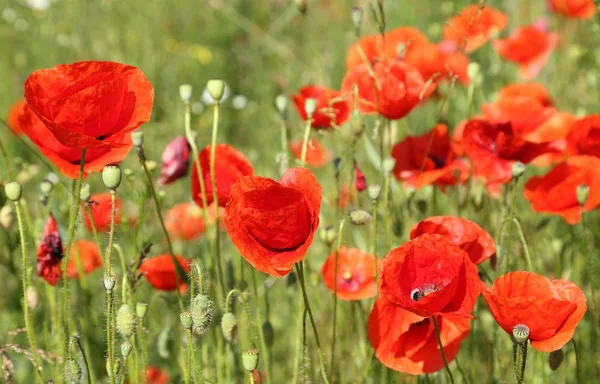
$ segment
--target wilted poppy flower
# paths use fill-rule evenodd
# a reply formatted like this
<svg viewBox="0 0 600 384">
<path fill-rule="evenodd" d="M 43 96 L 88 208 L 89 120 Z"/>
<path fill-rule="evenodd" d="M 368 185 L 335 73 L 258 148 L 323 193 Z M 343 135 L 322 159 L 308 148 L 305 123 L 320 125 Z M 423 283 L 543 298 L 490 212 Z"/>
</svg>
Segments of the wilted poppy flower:
<svg viewBox="0 0 600 384">
<path fill-rule="evenodd" d="M 73 243 L 69 260 L 67 266 L 67 273 L 68 277 L 78 279 L 79 275 L 77 260 L 81 263 L 81 267 L 84 273 L 87 274 L 102 266 L 102 260 L 97 246 L 95 242 L 87 240 L 78 240 Z"/>
<path fill-rule="evenodd" d="M 177 275 L 176 267 L 170 254 L 165 254 L 144 260 L 141 264 L 138 270 L 142 273 L 151 286 L 158 290 L 167 291 L 172 291 L 176 289 Z M 181 255 L 176 255 L 175 258 L 184 271 L 188 273 L 190 269 L 190 260 L 184 259 Z M 185 292 L 187 286 L 185 282 L 179 279 L 180 284 L 179 288 L 181 292 Z"/>
<path fill-rule="evenodd" d="M 61 173 L 67 177 L 74 179 L 78 177 L 79 173 L 81 158 L 81 150 L 68 147 L 60 143 L 53 134 L 30 108 L 27 104 L 22 104 L 22 109 L 17 118 L 19 126 L 22 131 L 36 146 L 42 154 L 56 166 Z M 97 172 L 101 172 L 104 167 L 109 164 L 117 164 L 125 159 L 133 145 L 130 133 L 114 140 L 113 143 L 119 143 L 117 147 L 90 148 L 86 152 L 84 168 L 84 177 L 89 173 Z"/>
<path fill-rule="evenodd" d="M 465 8 L 456 16 L 447 22 L 443 30 L 443 39 L 454 42 L 460 50 L 464 47 L 465 52 L 469 53 L 481 47 L 489 40 L 493 33 L 503 30 L 508 25 L 508 17 L 503 13 L 487 5 L 482 6 L 474 4 Z"/>
<path fill-rule="evenodd" d="M 113 62 L 84 61 L 66 65 L 59 65 L 54 68 L 34 71 L 25 82 L 25 97 L 28 104 L 49 129 L 60 143 L 70 148 L 81 149 L 121 147 L 124 136 L 148 121 L 150 117 L 153 103 L 154 93 L 152 86 L 141 70 L 135 67 Z"/>
<path fill-rule="evenodd" d="M 42 241 L 38 248 L 37 255 L 37 273 L 52 286 L 56 285 L 61 276 L 60 263 L 63 257 L 63 249 L 61 237 L 58 228 L 57 223 L 53 215 L 51 213 L 45 224 L 43 234 Z"/>
<path fill-rule="evenodd" d="M 187 174 L 189 168 L 190 158 L 190 146 L 186 138 L 182 136 L 179 136 L 174 139 L 166 146 L 161 158 L 162 164 L 161 175 L 158 181 L 158 185 L 167 185 L 181 178 Z"/>
<path fill-rule="evenodd" d="M 192 240 L 201 235 L 205 230 L 202 208 L 199 208 L 195 203 L 189 202 L 185 202 L 176 205 L 167 211 L 165 218 L 165 225 L 172 239 Z M 215 219 L 214 203 L 207 208 L 207 217 L 209 225 L 214 223 Z M 221 221 L 224 209 L 219 207 L 220 214 L 219 215 Z"/>
<path fill-rule="evenodd" d="M 375 260 L 375 256 L 357 248 L 350 248 L 343 246 L 339 249 L 338 260 L 337 283 L 337 297 L 343 300 L 360 300 L 374 297 L 377 293 L 377 289 Z M 330 291 L 335 292 L 335 268 L 336 250 L 327 259 L 322 267 L 321 272 L 325 284 Z"/>
<path fill-rule="evenodd" d="M 571 129 L 567 137 L 568 149 L 570 154 L 591 155 L 598 157 L 600 157 L 600 115 L 591 115 L 576 121 L 571 127 Z"/>
<path fill-rule="evenodd" d="M 312 121 L 311 126 L 316 129 L 328 129 L 341 125 L 348 120 L 350 109 L 346 98 L 342 97 L 340 92 L 328 89 L 321 86 L 309 85 L 300 89 L 299 93 L 292 96 L 297 112 L 304 121 L 308 119 L 305 109 L 305 103 L 307 99 L 311 98 L 315 100 L 316 104 L 316 109 L 312 117 Z"/>
<path fill-rule="evenodd" d="M 529 339 L 533 348 L 542 352 L 551 352 L 559 349 L 571 340 L 577 326 L 587 310 L 586 299 L 583 291 L 573 283 L 565 280 L 557 279 L 552 280 L 530 272 L 519 271 L 508 273 L 497 278 L 491 288 L 482 283 L 483 287 L 482 293 L 497 323 L 508 333 L 512 335 L 515 325 L 526 325 L 530 330 Z"/>
<path fill-rule="evenodd" d="M 520 78 L 524 80 L 529 80 L 534 78 L 544 67 L 557 44 L 559 39 L 558 34 L 549 32 L 543 27 L 539 25 L 531 25 L 516 29 L 510 37 L 495 41 L 494 46 L 499 55 L 508 61 L 516 63 L 520 66 L 519 73 Z"/>
<path fill-rule="evenodd" d="M 432 319 L 419 316 L 392 303 L 383 296 L 378 296 L 368 320 L 368 337 L 377 357 L 385 366 L 400 372 L 416 375 L 437 372 L 445 367 L 438 344 Z M 468 336 L 470 329 L 470 319 L 446 315 L 436 315 L 436 321 L 438 325 L 445 356 L 449 364 L 455 358 L 460 348 L 461 342 Z"/>
<path fill-rule="evenodd" d="M 244 177 L 233 186 L 230 199 L 226 207 L 225 222 L 228 234 L 241 255 L 253 266 L 260 271 L 278 277 L 288 274 L 296 263 L 303 259 L 312 241 L 319 222 L 319 216 L 321 201 L 321 187 L 312 173 L 305 168 L 297 167 L 287 170 L 279 182 L 263 177 Z"/>
<path fill-rule="evenodd" d="M 170 378 L 169 374 L 163 371 L 156 367 L 150 366 L 148 366 L 146 371 L 147 381 L 148 379 L 148 384 L 168 384 Z"/>
<path fill-rule="evenodd" d="M 111 195 L 108 191 L 103 193 L 92 194 L 90 198 L 90 206 L 94 223 L 98 232 L 105 232 L 110 231 L 112 206 L 111 199 Z M 120 222 L 121 199 L 117 197 L 115 202 L 116 206 L 115 223 L 117 226 Z M 86 229 L 91 232 L 92 230 L 92 226 L 89 217 L 86 211 L 84 218 Z"/>
<path fill-rule="evenodd" d="M 595 209 L 600 203 L 600 175 L 598 171 L 600 167 L 600 159 L 594 156 L 580 155 L 568 157 L 565 162 L 555 166 L 547 175 L 532 177 L 527 183 L 524 191 L 525 197 L 531 202 L 533 211 L 559 215 L 570 224 L 575 224 L 581 219 L 582 211 L 589 211 Z M 589 186 L 589 196 L 582 209 L 577 200 L 576 187 L 583 184 Z"/>
<path fill-rule="evenodd" d="M 496 254 L 496 248 L 493 238 L 482 228 L 474 222 L 459 217 L 447 216 L 434 216 L 423 220 L 413 226 L 410 232 L 410 238 L 414 239 L 425 233 L 438 234 L 448 238 L 456 245 L 466 252 L 473 263 L 479 264 Z"/>
<path fill-rule="evenodd" d="M 316 168 L 321 167 L 330 161 L 332 157 L 331 152 L 321 144 L 318 140 L 314 139 L 310 139 L 307 145 L 306 156 L 306 164 Z M 300 159 L 301 157 L 303 142 L 302 140 L 298 141 L 292 142 L 289 145 L 291 151 L 295 158 Z"/>
<path fill-rule="evenodd" d="M 549 8 L 554 12 L 560 14 L 569 18 L 578 19 L 588 19 L 592 17 L 596 12 L 596 8 L 594 4 L 594 0 L 547 0 Z"/>
<path fill-rule="evenodd" d="M 472 318 L 471 313 L 480 291 L 478 271 L 476 265 L 471 262 L 468 254 L 457 246 L 449 239 L 440 235 L 426 233 L 390 251 L 381 263 L 381 293 L 393 303 L 420 316 L 427 317 L 442 314 L 446 314 Z"/>
<path fill-rule="evenodd" d="M 21 123 L 20 122 L 20 118 L 24 111 L 24 107 L 27 105 L 25 100 L 21 99 L 13 104 L 10 109 L 7 119 L 7 122 L 11 130 L 16 134 L 22 133 Z"/>
<path fill-rule="evenodd" d="M 446 125 L 439 124 L 430 131 L 420 136 L 409 136 L 393 146 L 391 155 L 396 161 L 394 172 L 395 177 L 400 180 L 404 180 L 407 186 L 418 188 L 431 184 L 443 187 L 464 182 L 468 176 L 468 163 L 464 160 L 458 158 L 453 150 Z"/>
<path fill-rule="evenodd" d="M 418 105 L 423 97 L 427 96 L 431 90 L 427 88 L 424 80 L 418 69 L 404 61 L 391 59 L 381 62 L 377 62 L 372 67 L 374 79 L 371 75 L 371 70 L 365 63 L 351 71 L 347 72 L 342 82 L 342 92 L 346 95 L 353 95 L 355 85 L 357 86 L 359 100 L 358 105 L 361 112 L 367 114 L 377 112 L 388 119 L 395 120 L 406 116 L 412 109 Z"/>
<path fill-rule="evenodd" d="M 250 176 L 255 173 L 248 159 L 243 154 L 233 147 L 227 144 L 217 144 L 215 150 L 215 174 L 217 190 L 217 202 L 219 206 L 224 207 L 229 199 L 232 187 L 238 180 L 245 176 Z M 209 144 L 199 154 L 200 163 L 203 175 L 205 189 L 207 196 L 207 204 L 211 205 L 214 200 L 210 171 L 210 156 L 211 148 Z M 191 179 L 191 183 L 192 197 L 199 207 L 203 207 L 200 184 L 198 176 L 198 170 L 195 164 L 192 168 Z"/>
</svg>

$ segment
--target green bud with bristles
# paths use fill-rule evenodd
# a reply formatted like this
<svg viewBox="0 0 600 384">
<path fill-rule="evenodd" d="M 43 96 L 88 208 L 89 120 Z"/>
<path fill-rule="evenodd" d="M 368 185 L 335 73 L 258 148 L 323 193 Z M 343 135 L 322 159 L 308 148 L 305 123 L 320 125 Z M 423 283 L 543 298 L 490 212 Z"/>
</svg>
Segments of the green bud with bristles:
<svg viewBox="0 0 600 384">
<path fill-rule="evenodd" d="M 381 186 L 377 184 L 373 184 L 368 186 L 368 193 L 369 197 L 373 200 L 378 200 L 380 196 L 381 192 Z"/>
<path fill-rule="evenodd" d="M 64 379 L 65 383 L 70 384 L 80 384 L 82 379 L 82 368 L 76 360 L 72 359 L 66 359 L 64 367 Z"/>
<path fill-rule="evenodd" d="M 372 216 L 367 212 L 363 210 L 355 210 L 350 213 L 350 221 L 355 225 L 364 225 L 369 224 L 372 220 Z"/>
<path fill-rule="evenodd" d="M 118 332 L 126 339 L 133 335 L 135 328 L 136 323 L 136 319 L 133 311 L 128 304 L 122 304 L 117 313 L 116 320 L 116 324 Z"/>
<path fill-rule="evenodd" d="M 282 118 L 284 119 L 287 117 L 287 113 L 288 99 L 285 95 L 278 95 L 275 100 L 275 105 Z"/>
<path fill-rule="evenodd" d="M 191 329 L 193 325 L 193 321 L 190 313 L 186 311 L 187 312 L 182 312 L 180 315 L 180 320 L 185 329 L 189 330 Z"/>
<path fill-rule="evenodd" d="M 238 328 L 237 324 L 237 320 L 234 314 L 230 312 L 226 312 L 223 316 L 221 320 L 221 327 L 224 338 L 231 344 L 235 344 L 237 340 L 237 332 Z"/>
<path fill-rule="evenodd" d="M 212 322 L 214 316 L 215 310 L 214 302 L 206 295 L 198 294 L 193 299 L 190 306 L 190 311 L 193 322 L 193 329 L 196 334 L 201 335 L 207 332 Z"/>
</svg>

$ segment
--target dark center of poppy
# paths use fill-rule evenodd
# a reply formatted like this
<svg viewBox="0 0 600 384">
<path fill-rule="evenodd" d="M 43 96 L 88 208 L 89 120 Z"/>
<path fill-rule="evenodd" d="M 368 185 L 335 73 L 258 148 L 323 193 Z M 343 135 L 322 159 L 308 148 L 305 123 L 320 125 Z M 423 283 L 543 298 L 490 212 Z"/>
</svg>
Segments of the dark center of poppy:
<svg viewBox="0 0 600 384">
<path fill-rule="evenodd" d="M 442 168 L 445 166 L 446 160 L 445 158 L 439 156 L 431 155 L 430 158 L 434 163 L 437 170 L 438 169 Z"/>
<path fill-rule="evenodd" d="M 412 300 L 417 301 L 418 301 L 424 297 L 434 292 L 435 292 L 439 291 L 439 287 L 437 284 L 433 283 L 434 284 L 425 284 L 418 288 L 416 288 L 411 292 L 410 296 Z"/>
<path fill-rule="evenodd" d="M 96 140 L 97 140 L 101 141 L 105 139 L 110 135 L 104 134 L 102 135 L 101 135 L 97 137 L 96 136 Z"/>
<path fill-rule="evenodd" d="M 57 232 L 54 232 L 44 236 L 43 241 L 44 252 L 47 258 L 54 263 L 58 263 L 63 257 L 63 253 L 62 242 L 60 236 Z"/>
</svg>

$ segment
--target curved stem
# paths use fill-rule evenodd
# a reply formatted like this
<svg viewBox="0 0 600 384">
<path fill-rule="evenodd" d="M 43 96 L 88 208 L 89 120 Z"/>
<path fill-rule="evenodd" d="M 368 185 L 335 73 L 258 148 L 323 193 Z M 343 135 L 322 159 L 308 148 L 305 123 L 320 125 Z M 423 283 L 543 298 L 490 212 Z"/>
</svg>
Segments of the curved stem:
<svg viewBox="0 0 600 384">
<path fill-rule="evenodd" d="M 9 180 L 14 180 L 14 175 L 12 171 L 11 164 L 7 153 L 3 144 L 1 140 L 0 141 L 0 154 L 3 160 L 6 172 L 7 178 Z"/>
<path fill-rule="evenodd" d="M 310 115 L 307 121 L 304 134 L 304 136 L 302 145 L 301 156 L 301 165 L 303 168 L 306 164 L 306 156 L 308 143 L 310 135 L 312 121 L 312 117 Z"/>
<path fill-rule="evenodd" d="M 448 375 L 452 384 L 456 383 L 455 382 L 452 373 L 450 369 L 446 358 L 442 341 L 440 335 L 440 333 L 436 318 L 435 316 L 432 316 L 431 319 L 433 323 L 436 336 L 440 350 L 441 356 L 444 363 L 445 368 Z"/>
<path fill-rule="evenodd" d="M 514 213 L 516 198 L 517 181 L 513 179 L 512 185 L 512 189 L 511 198 L 508 221 L 508 235 L 505 234 L 503 236 L 502 243 L 505 254 L 505 263 L 504 268 L 505 272 L 509 270 L 511 265 L 511 257 L 512 235 L 512 229 Z M 506 238 L 508 236 L 508 246 L 506 243 Z"/>
<path fill-rule="evenodd" d="M 241 292 L 237 289 L 233 289 L 227 294 L 225 304 L 225 312 L 230 312 L 230 302 L 234 294 L 238 294 L 241 295 Z"/>
<path fill-rule="evenodd" d="M 332 325 L 332 336 L 331 359 L 330 366 L 331 374 L 332 379 L 335 373 L 335 354 L 337 315 L 338 289 L 338 261 L 340 248 L 341 246 L 343 229 L 346 219 L 347 218 L 343 218 L 339 225 L 338 234 L 337 245 L 335 257 L 334 272 L 334 300 Z"/>
<path fill-rule="evenodd" d="M 513 218 L 512 220 L 517 228 L 517 232 L 518 234 L 523 247 L 524 253 L 526 259 L 528 270 L 528 271 L 532 272 L 533 270 L 531 259 L 527 243 L 523 233 L 522 228 L 517 218 Z"/>
<path fill-rule="evenodd" d="M 86 371 L 87 383 L 90 384 L 92 383 L 91 376 L 90 364 L 89 363 L 80 340 L 79 336 L 73 336 L 71 339 L 71 343 L 73 344 L 77 347 L 78 351 L 81 355 L 81 356 L 86 368 Z"/>
</svg>

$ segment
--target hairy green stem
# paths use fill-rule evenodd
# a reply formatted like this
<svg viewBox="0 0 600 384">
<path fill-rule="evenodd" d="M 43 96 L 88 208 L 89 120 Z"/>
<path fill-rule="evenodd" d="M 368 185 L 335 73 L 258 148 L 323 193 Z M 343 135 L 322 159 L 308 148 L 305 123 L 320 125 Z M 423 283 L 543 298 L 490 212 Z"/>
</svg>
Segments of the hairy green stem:
<svg viewBox="0 0 600 384">
<path fill-rule="evenodd" d="M 303 168 L 306 164 L 306 157 L 308 144 L 311 130 L 312 119 L 312 115 L 307 119 L 303 140 L 301 154 L 301 165 Z"/>
<path fill-rule="evenodd" d="M 91 367 L 88 360 L 79 336 L 76 335 L 71 337 L 71 342 L 72 346 L 74 344 L 81 356 L 86 368 L 86 374 L 87 382 L 88 384 L 92 384 L 91 373 Z"/>
<path fill-rule="evenodd" d="M 343 230 L 346 219 L 345 218 L 340 221 L 338 231 L 337 246 L 335 255 L 334 274 L 334 303 L 333 308 L 332 331 L 332 338 L 331 355 L 330 368 L 331 372 L 330 374 L 333 379 L 335 372 L 335 354 L 337 315 L 338 289 L 338 264 L 339 252 L 341 247 Z"/>
<path fill-rule="evenodd" d="M 440 350 L 441 356 L 444 363 L 445 368 L 448 375 L 452 384 L 454 384 L 455 383 L 454 378 L 448 364 L 445 354 L 443 344 L 441 338 L 439 329 L 437 321 L 435 316 L 432 316 L 431 319 L 433 323 L 436 336 Z"/>
<path fill-rule="evenodd" d="M 527 353 L 527 346 L 528 342 L 527 341 L 523 342 L 514 342 L 514 367 L 516 380 L 517 384 L 522 384 L 524 381 L 524 374 L 526 365 Z"/>
<path fill-rule="evenodd" d="M 286 120 L 282 117 L 280 126 L 281 136 L 281 151 L 279 160 L 280 162 L 280 176 L 283 176 L 288 167 L 289 161 L 288 150 L 288 146 L 287 127 Z"/>
<path fill-rule="evenodd" d="M 260 338 L 261 348 L 265 356 L 263 360 L 267 377 L 272 378 L 270 365 L 271 363 L 271 351 L 267 347 L 265 338 L 260 319 L 260 314 L 257 306 L 255 310 L 256 324 Z M 258 300 L 258 291 L 256 277 L 256 269 L 252 268 L 253 292 L 254 292 L 255 300 Z M 267 315 L 268 319 L 268 301 L 269 300 L 265 299 L 265 303 Z"/>
<path fill-rule="evenodd" d="M 104 253 L 101 246 L 99 239 L 97 228 L 95 222 L 93 218 L 92 211 L 90 205 L 86 203 L 85 211 L 88 216 L 89 221 L 92 229 L 93 236 L 101 258 L 104 270 L 106 273 L 106 261 L 104 258 Z"/>
<path fill-rule="evenodd" d="M 512 220 L 515 225 L 517 229 L 517 233 L 521 242 L 526 260 L 528 271 L 533 272 L 533 270 L 530 253 L 529 252 L 528 245 L 524 236 L 524 234 L 521 226 L 517 218 L 513 218 Z"/>
<path fill-rule="evenodd" d="M 511 264 L 512 233 L 513 220 L 515 207 L 516 203 L 516 198 L 517 180 L 515 179 L 512 183 L 511 201 L 510 204 L 508 220 L 508 235 L 504 234 L 502 241 L 503 251 L 505 255 L 505 259 L 504 268 L 505 272 L 509 271 Z M 507 242 L 507 236 L 508 238 L 508 245 Z"/>
<path fill-rule="evenodd" d="M 576 366 L 576 379 L 578 384 L 580 383 L 580 372 L 579 355 L 577 345 L 574 338 L 571 338 L 571 343 L 573 344 L 575 356 Z"/>
</svg>

